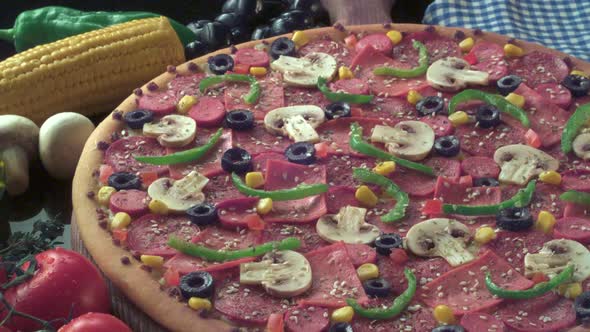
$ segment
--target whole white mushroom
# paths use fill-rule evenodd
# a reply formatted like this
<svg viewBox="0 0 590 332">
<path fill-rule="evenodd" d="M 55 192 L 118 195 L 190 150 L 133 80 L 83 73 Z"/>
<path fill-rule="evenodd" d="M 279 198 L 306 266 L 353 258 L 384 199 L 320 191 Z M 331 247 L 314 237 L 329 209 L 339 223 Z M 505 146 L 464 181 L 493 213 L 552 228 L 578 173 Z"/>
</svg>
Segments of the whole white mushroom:
<svg viewBox="0 0 590 332">
<path fill-rule="evenodd" d="M 52 177 L 59 179 L 71 179 L 74 175 L 77 164 L 85 143 L 88 138 L 95 128 L 94 124 L 87 118 L 81 114 L 70 112 L 65 112 L 56 114 L 47 119 L 41 127 L 39 135 L 39 150 L 41 160 L 45 168 Z"/>
<path fill-rule="evenodd" d="M 39 127 L 32 121 L 24 117 L 16 115 L 0 115 L 0 160 L 4 162 L 6 189 L 9 195 L 13 196 L 21 194 L 27 190 L 29 183 L 29 161 L 37 157 L 37 147 L 39 132 Z"/>
</svg>

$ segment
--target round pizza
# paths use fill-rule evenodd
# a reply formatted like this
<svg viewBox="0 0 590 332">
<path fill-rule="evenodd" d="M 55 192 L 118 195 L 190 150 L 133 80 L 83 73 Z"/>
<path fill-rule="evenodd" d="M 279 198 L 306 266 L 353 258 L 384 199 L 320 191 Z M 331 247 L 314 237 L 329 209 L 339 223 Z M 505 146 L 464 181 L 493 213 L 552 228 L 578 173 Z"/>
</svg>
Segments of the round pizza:
<svg viewBox="0 0 590 332">
<path fill-rule="evenodd" d="M 590 251 L 590 166 L 590 96 L 590 65 L 541 46 L 475 30 L 407 25 L 375 25 L 346 28 L 339 26 L 307 31 L 232 47 L 173 68 L 137 90 L 98 127 L 87 143 L 74 180 L 74 211 L 83 241 L 100 268 L 134 303 L 163 326 L 174 331 L 477 331 L 563 331 L 590 317 Z"/>
</svg>

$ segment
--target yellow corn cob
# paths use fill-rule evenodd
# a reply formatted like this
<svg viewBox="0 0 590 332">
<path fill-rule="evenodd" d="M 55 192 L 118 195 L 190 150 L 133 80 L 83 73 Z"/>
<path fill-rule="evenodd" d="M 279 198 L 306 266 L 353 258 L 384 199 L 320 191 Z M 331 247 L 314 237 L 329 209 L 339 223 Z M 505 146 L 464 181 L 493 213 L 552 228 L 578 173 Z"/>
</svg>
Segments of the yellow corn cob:
<svg viewBox="0 0 590 332">
<path fill-rule="evenodd" d="M 160 17 L 133 21 L 82 34 L 32 48 L 0 62 L 0 114 L 17 114 L 27 117 L 40 125 L 48 117 L 59 112 L 78 112 L 87 116 L 112 110 L 135 88 L 143 84 L 166 70 L 167 65 L 174 65 L 184 62 L 183 46 L 166 18 Z"/>
</svg>

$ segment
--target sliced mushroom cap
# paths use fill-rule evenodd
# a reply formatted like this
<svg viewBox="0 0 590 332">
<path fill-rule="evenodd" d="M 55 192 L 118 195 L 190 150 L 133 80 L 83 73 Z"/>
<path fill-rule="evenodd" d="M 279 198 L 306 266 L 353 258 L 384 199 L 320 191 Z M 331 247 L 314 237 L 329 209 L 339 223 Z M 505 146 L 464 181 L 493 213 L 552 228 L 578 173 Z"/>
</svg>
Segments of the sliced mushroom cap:
<svg viewBox="0 0 590 332">
<path fill-rule="evenodd" d="M 421 222 L 411 227 L 406 236 L 405 243 L 406 248 L 416 255 L 427 257 L 442 257 L 452 266 L 457 266 L 469 262 L 476 257 L 466 248 L 470 239 L 470 232 L 468 227 L 461 223 L 452 219 L 440 218 L 436 218 Z"/>
<path fill-rule="evenodd" d="M 373 243 L 376 238 L 380 235 L 380 231 L 378 227 L 374 225 L 365 222 L 366 209 L 350 206 L 345 206 L 340 209 L 338 214 L 334 215 L 324 215 L 317 221 L 316 228 L 318 235 L 325 240 L 332 243 L 342 241 L 351 244 L 368 244 Z"/>
<path fill-rule="evenodd" d="M 573 281 L 580 282 L 586 279 L 590 276 L 590 251 L 583 245 L 576 241 L 565 239 L 558 239 L 546 242 L 538 253 L 534 254 L 529 253 L 524 257 L 525 271 L 525 275 L 530 276 L 538 272 L 542 273 L 551 278 L 558 274 L 569 265 L 574 265 L 574 270 Z"/>
<path fill-rule="evenodd" d="M 574 139 L 573 144 L 573 149 L 576 156 L 585 160 L 590 160 L 590 133 L 581 133 Z"/>
<path fill-rule="evenodd" d="M 168 115 L 163 117 L 157 122 L 144 124 L 143 129 L 143 133 L 148 136 L 157 137 L 158 142 L 163 146 L 168 147 L 180 147 L 188 145 L 194 140 L 196 133 L 196 124 L 195 120 L 187 116 L 179 115 Z"/>
<path fill-rule="evenodd" d="M 287 250 L 283 251 L 272 252 L 265 255 L 260 262 L 244 263 L 240 265 L 240 283 L 247 285 L 260 285 L 271 295 L 282 298 L 290 298 L 301 294 L 308 290 L 312 284 L 312 272 L 311 267 L 307 259 L 301 254 L 294 251 Z"/>
<path fill-rule="evenodd" d="M 265 128 L 268 132 L 276 135 L 287 136 L 296 142 L 319 142 L 319 136 L 315 130 L 319 125 L 325 121 L 325 113 L 321 108 L 315 105 L 299 105 L 295 106 L 291 106 L 278 108 L 267 113 L 264 119 Z"/>
<path fill-rule="evenodd" d="M 318 52 L 312 52 L 300 58 L 291 57 L 282 55 L 276 60 L 271 63 L 271 68 L 282 73 L 284 82 L 289 85 L 308 87 L 315 87 L 319 77 L 323 77 L 329 80 L 333 77 L 336 72 L 337 66 L 337 62 L 335 58 L 329 54 Z"/>
<path fill-rule="evenodd" d="M 381 125 L 375 126 L 372 132 L 371 141 L 376 142 L 384 143 L 389 152 L 399 157 L 414 161 L 418 161 L 424 159 L 431 151 L 434 143 L 435 133 L 429 125 L 420 121 L 401 121 L 393 127 Z"/>
<path fill-rule="evenodd" d="M 189 208 L 204 201 L 205 197 L 202 190 L 209 180 L 208 178 L 195 171 L 192 171 L 184 177 L 182 179 L 176 180 L 169 178 L 161 178 L 153 182 L 148 188 L 148 195 L 153 199 L 157 199 L 165 203 L 170 211 L 180 213 L 184 212 Z"/>
<path fill-rule="evenodd" d="M 462 59 L 454 57 L 447 57 L 438 60 L 431 64 L 427 70 L 426 77 L 429 84 L 436 89 L 447 91 L 456 91 L 464 88 L 468 85 L 488 85 L 489 78 L 489 74 L 486 72 L 471 70 L 468 62 Z"/>
<path fill-rule="evenodd" d="M 519 144 L 514 144 L 501 147 L 495 151 L 494 158 L 495 162 L 502 168 L 499 176 L 499 180 L 504 183 L 508 183 L 520 185 L 526 184 L 530 179 L 544 171 L 557 170 L 559 166 L 559 161 L 543 151 L 536 149 L 527 145 Z"/>
</svg>

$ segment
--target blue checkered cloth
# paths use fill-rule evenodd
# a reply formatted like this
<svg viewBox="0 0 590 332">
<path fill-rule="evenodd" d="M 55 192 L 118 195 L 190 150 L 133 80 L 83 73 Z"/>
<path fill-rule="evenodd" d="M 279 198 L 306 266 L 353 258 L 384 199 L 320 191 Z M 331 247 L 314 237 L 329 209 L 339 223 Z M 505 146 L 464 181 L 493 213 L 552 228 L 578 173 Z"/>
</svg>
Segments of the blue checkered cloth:
<svg viewBox="0 0 590 332">
<path fill-rule="evenodd" d="M 535 42 L 551 48 L 556 49 L 586 61 L 590 61 L 590 0 L 435 0 L 427 9 L 423 20 L 424 24 L 472 28 L 478 28 L 482 30 L 494 32 L 520 39 Z"/>
</svg>

